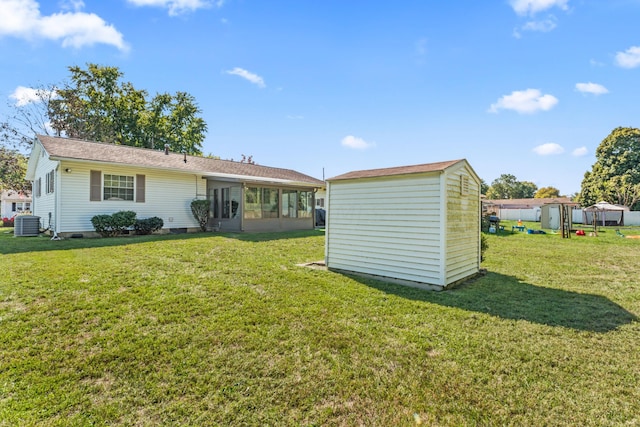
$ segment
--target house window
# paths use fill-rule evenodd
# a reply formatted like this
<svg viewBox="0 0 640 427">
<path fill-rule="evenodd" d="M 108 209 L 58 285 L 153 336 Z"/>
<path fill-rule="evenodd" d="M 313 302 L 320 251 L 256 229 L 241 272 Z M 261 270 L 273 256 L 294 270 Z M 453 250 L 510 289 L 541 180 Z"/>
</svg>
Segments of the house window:
<svg viewBox="0 0 640 427">
<path fill-rule="evenodd" d="M 299 218 L 308 218 L 312 217 L 313 205 L 313 193 L 310 191 L 299 191 L 298 194 L 297 213 Z"/>
<path fill-rule="evenodd" d="M 279 190 L 275 188 L 265 188 L 250 187 L 245 190 L 244 219 L 269 218 L 279 218 Z"/>
<path fill-rule="evenodd" d="M 323 208 L 324 208 L 324 198 L 320 198 L 316 199 L 316 207 Z"/>
<path fill-rule="evenodd" d="M 15 212 L 22 212 L 29 211 L 30 209 L 30 202 L 12 202 L 12 211 Z"/>
<path fill-rule="evenodd" d="M 46 177 L 45 184 L 45 190 L 47 194 L 50 194 L 54 192 L 54 188 L 55 188 L 54 184 L 55 170 L 51 170 L 50 172 L 46 174 L 45 179 Z"/>
<path fill-rule="evenodd" d="M 41 197 L 41 188 L 42 180 L 43 179 L 39 178 L 34 182 L 34 196 L 37 197 Z"/>
<path fill-rule="evenodd" d="M 262 218 L 279 218 L 279 213 L 278 190 L 274 188 L 262 188 Z"/>
<path fill-rule="evenodd" d="M 297 218 L 297 191 L 293 190 L 282 190 L 282 216 L 285 218 Z"/>
<path fill-rule="evenodd" d="M 283 190 L 282 193 L 282 216 L 289 218 L 309 218 L 312 216 L 313 198 L 313 193 L 309 191 Z"/>
<path fill-rule="evenodd" d="M 252 219 L 261 218 L 262 209 L 261 208 L 261 189 L 255 187 L 245 188 L 244 219 Z"/>
<path fill-rule="evenodd" d="M 132 176 L 114 175 L 104 174 L 103 195 L 103 200 L 117 200 L 134 201 L 134 177 Z"/>
</svg>

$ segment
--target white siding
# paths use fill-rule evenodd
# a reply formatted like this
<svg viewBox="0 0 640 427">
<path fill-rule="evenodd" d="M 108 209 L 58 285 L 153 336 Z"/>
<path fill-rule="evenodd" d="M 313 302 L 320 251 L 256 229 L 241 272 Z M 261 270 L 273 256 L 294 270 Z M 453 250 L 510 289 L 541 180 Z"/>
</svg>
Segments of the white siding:
<svg viewBox="0 0 640 427">
<path fill-rule="evenodd" d="M 386 177 L 382 179 L 366 179 L 330 182 L 328 192 L 328 213 L 326 261 L 329 268 L 369 274 L 428 284 L 440 284 L 442 259 L 440 244 L 441 215 L 440 208 L 440 187 L 438 174 L 428 176 L 398 177 Z"/>
<path fill-rule="evenodd" d="M 35 192 L 35 185 L 33 186 L 32 197 L 32 214 L 40 217 L 40 223 L 42 228 L 50 228 L 56 231 L 56 204 L 59 193 L 60 186 L 59 171 L 54 174 L 54 180 L 55 188 L 53 193 L 47 193 L 46 176 L 50 171 L 58 169 L 58 162 L 50 160 L 46 155 L 43 150 L 37 150 L 35 154 L 38 156 L 34 176 L 34 183 L 40 179 L 41 185 L 40 196 L 38 197 Z"/>
<path fill-rule="evenodd" d="M 446 235 L 445 239 L 446 251 L 445 274 L 445 284 L 450 284 L 470 276 L 478 272 L 480 263 L 480 213 L 479 182 L 475 180 L 473 175 L 464 162 L 460 163 L 446 170 Z M 461 192 L 461 177 L 466 177 L 469 186 L 466 193 Z"/>
<path fill-rule="evenodd" d="M 135 211 L 139 219 L 157 216 L 163 220 L 165 228 L 194 228 L 198 226 L 190 210 L 190 202 L 197 197 L 204 198 L 206 193 L 206 181 L 197 175 L 145 169 L 104 164 L 79 163 L 63 161 L 60 168 L 60 180 L 65 190 L 60 200 L 61 214 L 60 228 L 58 232 L 70 233 L 89 232 L 94 230 L 91 220 L 93 216 L 100 214 L 111 214 L 124 210 Z M 90 201 L 90 170 L 98 170 L 107 174 L 135 176 L 137 174 L 145 175 L 145 202 L 139 203 L 132 201 Z M 68 168 L 72 172 L 64 172 Z"/>
</svg>

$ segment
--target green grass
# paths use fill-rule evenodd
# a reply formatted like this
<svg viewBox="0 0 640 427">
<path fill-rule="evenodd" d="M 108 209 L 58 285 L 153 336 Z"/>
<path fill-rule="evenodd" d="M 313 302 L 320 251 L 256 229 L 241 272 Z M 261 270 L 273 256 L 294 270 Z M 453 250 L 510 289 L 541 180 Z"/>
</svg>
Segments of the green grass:
<svg viewBox="0 0 640 427">
<path fill-rule="evenodd" d="M 207 234 L 51 241 L 45 238 L 17 238 L 0 231 L 0 392 L 0 426 L 173 425 L 417 425 L 554 425 L 609 426 L 640 425 L 640 323 L 640 240 L 618 238 L 611 229 L 592 237 L 561 239 L 559 235 L 528 235 L 524 233 L 489 235 L 484 277 L 447 292 L 428 292 L 295 265 L 324 258 L 324 235 L 319 232 L 244 235 Z"/>
</svg>

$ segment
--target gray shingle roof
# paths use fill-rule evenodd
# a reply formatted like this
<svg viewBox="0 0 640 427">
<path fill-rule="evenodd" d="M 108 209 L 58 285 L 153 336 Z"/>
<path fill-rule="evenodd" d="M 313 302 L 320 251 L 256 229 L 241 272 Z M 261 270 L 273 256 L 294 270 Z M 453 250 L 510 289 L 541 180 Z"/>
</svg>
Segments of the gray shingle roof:
<svg viewBox="0 0 640 427">
<path fill-rule="evenodd" d="M 38 135 L 39 140 L 48 154 L 52 159 L 86 161 L 144 167 L 201 174 L 207 176 L 217 176 L 264 180 L 284 181 L 293 184 L 315 186 L 324 186 L 324 182 L 310 176 L 288 169 L 279 168 L 187 155 L 185 160 L 184 154 L 172 153 L 166 155 L 163 151 L 119 145 L 87 141 L 76 139 Z"/>
<path fill-rule="evenodd" d="M 367 178 L 381 177 L 399 175 L 403 175 L 432 172 L 442 171 L 463 160 L 451 160 L 453 161 L 448 161 L 425 164 L 375 169 L 355 171 L 350 172 L 327 179 L 327 181 L 332 181 L 352 179 Z"/>
</svg>

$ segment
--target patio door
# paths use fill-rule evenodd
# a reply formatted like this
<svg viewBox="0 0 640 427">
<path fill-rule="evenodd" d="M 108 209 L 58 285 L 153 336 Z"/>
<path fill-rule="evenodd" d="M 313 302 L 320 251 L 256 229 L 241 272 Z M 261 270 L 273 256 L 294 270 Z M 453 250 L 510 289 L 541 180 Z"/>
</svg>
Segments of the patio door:
<svg viewBox="0 0 640 427">
<path fill-rule="evenodd" d="M 228 183 L 220 183 L 209 181 L 207 194 L 211 204 L 209 225 L 214 229 L 221 231 L 241 231 L 241 201 L 242 189 L 240 185 L 231 185 Z"/>
</svg>

